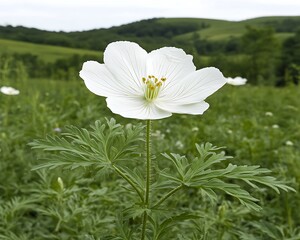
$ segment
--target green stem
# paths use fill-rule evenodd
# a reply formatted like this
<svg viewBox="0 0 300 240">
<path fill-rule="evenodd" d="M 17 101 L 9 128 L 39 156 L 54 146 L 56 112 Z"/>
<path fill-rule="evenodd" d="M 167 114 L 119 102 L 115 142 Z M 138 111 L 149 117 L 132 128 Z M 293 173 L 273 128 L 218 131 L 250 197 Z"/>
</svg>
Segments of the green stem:
<svg viewBox="0 0 300 240">
<path fill-rule="evenodd" d="M 147 215 L 146 210 L 143 215 L 143 220 L 142 231 L 142 235 L 141 240 L 144 240 L 145 238 L 146 229 L 146 225 L 148 217 L 148 213 Z"/>
<path fill-rule="evenodd" d="M 179 190 L 184 186 L 182 185 L 180 185 L 178 186 L 169 192 L 156 203 L 153 207 L 154 208 L 158 207 L 160 204 L 161 204 L 168 198 Z"/>
<path fill-rule="evenodd" d="M 150 187 L 151 167 L 151 124 L 151 120 L 147 120 L 146 133 L 146 158 L 147 162 L 146 169 L 146 184 L 145 195 L 144 204 L 146 209 L 150 208 L 149 207 L 149 203 Z M 146 231 L 146 227 L 148 216 L 147 212 L 145 211 L 143 215 L 142 230 L 142 235 L 141 240 L 144 240 L 145 238 Z"/>
<path fill-rule="evenodd" d="M 142 201 L 144 201 L 143 195 L 142 194 L 139 190 L 138 188 L 132 180 L 124 173 L 117 167 L 118 166 L 113 165 L 112 166 L 118 174 L 132 186 L 135 190 L 139 196 Z"/>
</svg>

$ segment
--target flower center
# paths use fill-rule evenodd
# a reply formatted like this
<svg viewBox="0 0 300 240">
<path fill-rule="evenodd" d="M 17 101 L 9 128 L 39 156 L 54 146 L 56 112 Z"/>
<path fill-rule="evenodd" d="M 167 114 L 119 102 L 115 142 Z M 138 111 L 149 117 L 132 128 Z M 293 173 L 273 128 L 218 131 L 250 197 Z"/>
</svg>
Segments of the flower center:
<svg viewBox="0 0 300 240">
<path fill-rule="evenodd" d="M 146 100 L 151 101 L 155 99 L 158 95 L 160 89 L 162 85 L 166 80 L 165 76 L 159 79 L 156 77 L 152 75 L 149 75 L 147 78 L 143 77 L 142 80 L 145 85 L 146 85 L 145 92 L 145 96 Z"/>
</svg>

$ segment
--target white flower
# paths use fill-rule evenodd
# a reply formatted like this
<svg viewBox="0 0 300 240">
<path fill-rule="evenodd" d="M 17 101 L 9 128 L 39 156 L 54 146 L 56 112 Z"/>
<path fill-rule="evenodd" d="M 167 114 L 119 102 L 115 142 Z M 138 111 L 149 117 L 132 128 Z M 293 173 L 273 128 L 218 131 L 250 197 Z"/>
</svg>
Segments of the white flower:
<svg viewBox="0 0 300 240">
<path fill-rule="evenodd" d="M 192 130 L 194 132 L 198 132 L 199 130 L 199 128 L 197 127 L 193 127 Z"/>
<path fill-rule="evenodd" d="M 54 132 L 58 132 L 58 133 L 62 131 L 62 129 L 58 127 L 57 127 L 53 129 Z"/>
<path fill-rule="evenodd" d="M 229 130 L 228 128 L 227 133 L 231 135 L 233 132 L 230 128 Z"/>
<path fill-rule="evenodd" d="M 247 81 L 247 80 L 248 79 L 244 78 L 238 76 L 234 78 L 228 77 L 227 79 L 227 83 L 231 85 L 239 86 L 240 85 L 245 85 Z"/>
<path fill-rule="evenodd" d="M 183 149 L 184 147 L 183 143 L 179 140 L 177 142 L 176 140 L 175 146 L 179 149 Z"/>
<path fill-rule="evenodd" d="M 288 146 L 293 146 L 295 144 L 291 141 L 289 140 L 284 143 Z"/>
<path fill-rule="evenodd" d="M 11 87 L 4 86 L 0 88 L 0 92 L 6 95 L 17 95 L 21 92 L 20 91 Z"/>
<path fill-rule="evenodd" d="M 160 130 L 156 130 L 153 134 L 152 132 L 152 136 L 158 138 L 156 139 L 163 140 L 165 138 L 165 134 L 161 133 L 161 131 Z"/>
<path fill-rule="evenodd" d="M 226 83 L 226 80 L 218 69 L 211 67 L 197 70 L 192 61 L 192 56 L 187 54 L 181 49 L 173 47 L 165 47 L 148 53 L 137 44 L 131 42 L 122 41 L 109 44 L 105 50 L 104 55 L 104 65 L 94 61 L 88 61 L 84 63 L 80 75 L 89 90 L 98 95 L 106 97 L 107 104 L 111 111 L 124 117 L 140 119 L 160 119 L 168 117 L 173 113 L 202 114 L 210 105 L 204 101 L 207 97 L 216 91 Z"/>
<path fill-rule="evenodd" d="M 273 115 L 273 113 L 271 112 L 267 112 L 266 111 L 265 116 L 269 116 L 272 117 Z"/>
<path fill-rule="evenodd" d="M 279 125 L 275 124 L 273 125 L 272 126 L 273 129 L 278 129 L 279 127 Z"/>
</svg>

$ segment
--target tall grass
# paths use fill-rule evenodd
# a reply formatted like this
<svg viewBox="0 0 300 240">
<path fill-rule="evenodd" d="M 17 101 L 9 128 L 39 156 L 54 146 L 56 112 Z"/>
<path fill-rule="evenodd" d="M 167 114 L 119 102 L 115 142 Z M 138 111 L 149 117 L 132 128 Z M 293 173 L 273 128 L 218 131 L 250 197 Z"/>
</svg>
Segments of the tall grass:
<svg viewBox="0 0 300 240">
<path fill-rule="evenodd" d="M 42 163 L 36 159 L 44 154 L 31 150 L 27 144 L 37 138 L 42 138 L 48 135 L 60 135 L 66 125 L 72 124 L 81 127 L 87 127 L 98 119 L 113 117 L 123 125 L 136 123 L 112 114 L 106 106 L 104 99 L 90 94 L 81 81 L 56 81 L 45 79 L 14 79 L 2 78 L 1 84 L 10 85 L 20 90 L 20 95 L 14 96 L 0 95 L 0 239 L 102 239 L 99 230 L 100 228 L 113 235 L 117 228 L 123 228 L 124 239 L 134 239 L 123 224 L 115 220 L 123 206 L 117 204 L 116 198 L 123 195 L 117 188 L 120 180 L 114 179 L 106 179 L 105 184 L 99 181 L 99 176 L 93 176 L 93 168 L 84 173 L 79 170 L 69 171 L 32 171 L 33 166 Z M 209 98 L 210 109 L 202 116 L 175 115 L 163 121 L 153 121 L 153 151 L 168 152 L 176 151 L 188 156 L 195 154 L 194 143 L 210 142 L 218 146 L 226 146 L 226 153 L 235 157 L 232 163 L 258 165 L 274 170 L 274 174 L 285 180 L 298 191 L 300 190 L 300 122 L 300 91 L 299 87 L 276 88 L 247 86 L 239 87 L 228 86 Z M 193 202 L 182 202 L 187 206 L 203 214 L 203 218 L 190 225 L 174 226 L 184 230 L 178 235 L 178 239 L 184 239 L 183 235 L 193 228 L 205 233 L 204 239 L 299 239 L 300 216 L 296 210 L 300 204 L 299 194 L 290 193 L 278 195 L 268 192 L 257 195 L 254 190 L 253 194 L 259 196 L 264 209 L 261 213 L 251 212 L 225 196 L 219 195 L 218 205 L 212 206 L 205 202 L 201 207 L 197 199 Z M 59 176 L 63 181 L 63 186 L 58 180 Z M 190 191 L 191 196 L 196 194 Z"/>
</svg>

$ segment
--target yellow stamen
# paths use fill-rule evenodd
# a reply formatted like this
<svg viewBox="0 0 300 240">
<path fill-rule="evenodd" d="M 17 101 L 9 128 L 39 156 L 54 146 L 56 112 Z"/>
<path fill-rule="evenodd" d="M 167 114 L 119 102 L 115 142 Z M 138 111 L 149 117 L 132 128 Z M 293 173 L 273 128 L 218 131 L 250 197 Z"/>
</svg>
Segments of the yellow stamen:
<svg viewBox="0 0 300 240">
<path fill-rule="evenodd" d="M 164 77 L 160 78 L 160 79 L 152 75 L 148 75 L 148 78 L 143 77 L 142 80 L 145 85 L 145 96 L 146 100 L 151 101 L 157 98 L 159 92 L 161 87 L 166 80 L 166 78 Z"/>
</svg>

